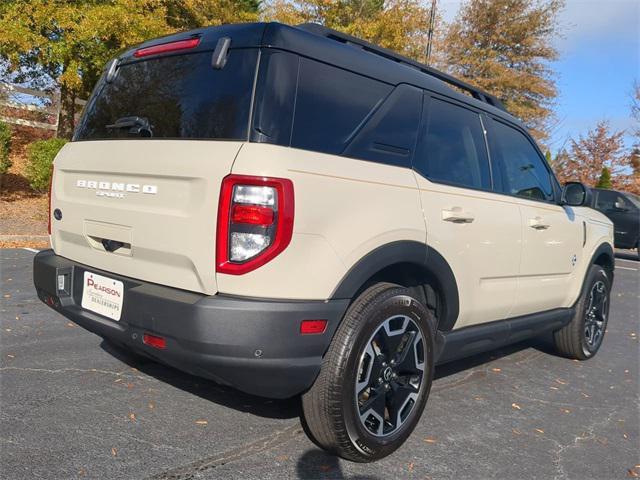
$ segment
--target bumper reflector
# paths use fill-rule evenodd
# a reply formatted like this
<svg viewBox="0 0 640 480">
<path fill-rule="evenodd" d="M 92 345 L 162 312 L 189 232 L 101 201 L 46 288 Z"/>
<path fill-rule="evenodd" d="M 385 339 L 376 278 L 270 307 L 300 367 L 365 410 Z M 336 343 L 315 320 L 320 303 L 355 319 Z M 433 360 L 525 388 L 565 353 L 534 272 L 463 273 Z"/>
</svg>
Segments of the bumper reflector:
<svg viewBox="0 0 640 480">
<path fill-rule="evenodd" d="M 302 335 L 317 334 L 321 334 L 325 332 L 327 324 L 327 320 L 303 320 L 300 327 L 300 332 Z"/>
<path fill-rule="evenodd" d="M 143 343 L 154 348 L 161 349 L 166 349 L 166 342 L 165 338 L 146 333 L 143 333 Z"/>
</svg>

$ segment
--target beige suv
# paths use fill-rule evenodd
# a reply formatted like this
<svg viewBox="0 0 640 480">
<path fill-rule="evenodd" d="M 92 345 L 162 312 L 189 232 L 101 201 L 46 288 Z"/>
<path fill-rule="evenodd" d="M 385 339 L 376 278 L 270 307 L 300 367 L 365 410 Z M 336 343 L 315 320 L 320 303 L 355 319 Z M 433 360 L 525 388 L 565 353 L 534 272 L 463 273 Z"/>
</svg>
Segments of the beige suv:
<svg viewBox="0 0 640 480">
<path fill-rule="evenodd" d="M 108 66 L 88 104 L 72 141 L 55 159 L 50 208 L 52 249 L 36 255 L 33 278 L 41 300 L 69 319 L 112 342 L 172 366 L 257 395 L 279 398 L 301 395 L 307 432 L 318 445 L 347 459 L 367 462 L 386 456 L 400 446 L 419 421 L 429 394 L 435 365 L 552 331 L 559 353 L 584 360 L 596 354 L 605 332 L 614 267 L 611 222 L 588 207 L 589 193 L 580 183 L 560 186 L 525 128 L 493 97 L 451 77 L 380 48 L 316 25 L 246 24 L 202 29 L 150 41 L 117 57 Z"/>
</svg>

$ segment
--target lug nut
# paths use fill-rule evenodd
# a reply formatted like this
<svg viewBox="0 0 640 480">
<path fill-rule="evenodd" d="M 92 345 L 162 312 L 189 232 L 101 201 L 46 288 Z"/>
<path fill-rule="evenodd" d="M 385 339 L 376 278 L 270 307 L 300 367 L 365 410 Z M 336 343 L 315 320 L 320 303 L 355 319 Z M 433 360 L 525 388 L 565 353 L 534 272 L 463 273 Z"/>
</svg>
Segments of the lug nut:
<svg viewBox="0 0 640 480">
<path fill-rule="evenodd" d="M 382 377 L 379 377 L 378 379 L 378 383 L 381 384 L 385 383 L 384 382 Z"/>
<path fill-rule="evenodd" d="M 387 363 L 383 361 L 382 363 L 382 367 L 387 367 Z"/>
</svg>

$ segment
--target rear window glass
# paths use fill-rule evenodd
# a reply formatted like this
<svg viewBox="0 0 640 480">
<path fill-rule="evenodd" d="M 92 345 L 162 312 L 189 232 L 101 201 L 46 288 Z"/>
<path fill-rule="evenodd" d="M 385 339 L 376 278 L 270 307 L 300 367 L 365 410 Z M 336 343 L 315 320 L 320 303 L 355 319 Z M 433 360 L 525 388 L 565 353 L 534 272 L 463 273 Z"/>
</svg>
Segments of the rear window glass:
<svg viewBox="0 0 640 480">
<path fill-rule="evenodd" d="M 205 139 L 247 139 L 251 97 L 257 59 L 257 49 L 231 50 L 227 63 L 223 69 L 214 69 L 211 64 L 212 52 L 195 53 L 184 55 L 160 57 L 121 66 L 114 81 L 110 83 L 103 83 L 89 104 L 76 132 L 75 140 L 131 139 L 142 138 Z"/>
</svg>

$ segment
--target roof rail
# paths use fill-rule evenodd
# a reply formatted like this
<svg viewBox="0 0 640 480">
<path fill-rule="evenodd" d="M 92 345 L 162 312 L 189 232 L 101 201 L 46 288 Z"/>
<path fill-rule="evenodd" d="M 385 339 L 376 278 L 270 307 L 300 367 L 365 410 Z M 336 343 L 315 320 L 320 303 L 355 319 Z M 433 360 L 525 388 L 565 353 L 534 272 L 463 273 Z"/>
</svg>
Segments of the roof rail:
<svg viewBox="0 0 640 480">
<path fill-rule="evenodd" d="M 496 97 L 469 84 L 450 75 L 418 62 L 401 55 L 388 49 L 374 45 L 368 42 L 352 36 L 315 23 L 306 23 L 295 26 L 296 28 L 346 44 L 360 48 L 365 51 L 378 55 L 385 58 L 411 67 L 467 92 L 474 98 L 504 111 L 507 111 L 501 101 Z"/>
</svg>

